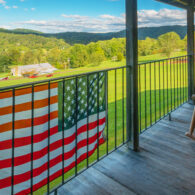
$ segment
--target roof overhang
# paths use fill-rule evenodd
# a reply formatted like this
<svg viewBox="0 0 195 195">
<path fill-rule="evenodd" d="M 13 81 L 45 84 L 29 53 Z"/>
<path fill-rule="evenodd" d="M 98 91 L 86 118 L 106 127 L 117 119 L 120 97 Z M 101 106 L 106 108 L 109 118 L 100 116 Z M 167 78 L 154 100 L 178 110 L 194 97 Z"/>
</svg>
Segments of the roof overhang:
<svg viewBox="0 0 195 195">
<path fill-rule="evenodd" d="M 195 10 L 195 1 L 193 0 L 155 0 L 161 2 L 174 6 L 181 8 L 186 9 L 190 7 L 194 7 Z"/>
</svg>

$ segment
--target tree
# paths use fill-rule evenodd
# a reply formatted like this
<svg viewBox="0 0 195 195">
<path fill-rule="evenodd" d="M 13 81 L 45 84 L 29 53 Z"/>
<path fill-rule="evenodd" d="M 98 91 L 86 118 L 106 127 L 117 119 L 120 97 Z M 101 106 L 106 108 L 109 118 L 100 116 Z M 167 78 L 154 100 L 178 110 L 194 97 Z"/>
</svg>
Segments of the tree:
<svg viewBox="0 0 195 195">
<path fill-rule="evenodd" d="M 86 46 L 81 44 L 76 44 L 71 48 L 70 53 L 70 62 L 72 67 L 74 68 L 78 67 L 82 67 L 88 64 L 88 61 L 89 57 L 87 51 Z"/>
<path fill-rule="evenodd" d="M 175 51 L 177 49 L 181 49 L 180 46 L 181 41 L 180 37 L 177 33 L 173 32 L 169 32 L 169 33 L 164 34 L 160 36 L 159 35 L 158 42 L 159 46 L 162 50 L 162 52 L 166 54 L 169 58 L 171 54 L 171 53 Z"/>
<path fill-rule="evenodd" d="M 148 37 L 144 40 L 140 40 L 138 43 L 138 52 L 139 56 L 145 56 L 153 54 L 154 50 L 158 49 L 157 48 L 157 41 L 154 39 Z"/>
<path fill-rule="evenodd" d="M 124 58 L 124 57 L 122 53 L 118 53 L 117 55 L 117 59 L 118 61 L 122 61 Z"/>
<path fill-rule="evenodd" d="M 4 72 L 5 68 L 6 70 L 8 66 L 11 65 L 11 60 L 8 56 L 2 55 L 0 55 L 0 72 Z"/>
<path fill-rule="evenodd" d="M 91 44 L 87 45 L 87 49 L 89 57 L 88 56 L 89 60 L 89 64 L 90 63 L 96 66 L 100 64 L 100 63 L 106 59 L 104 54 L 104 50 L 101 48 L 99 43 L 89 43 Z"/>
</svg>

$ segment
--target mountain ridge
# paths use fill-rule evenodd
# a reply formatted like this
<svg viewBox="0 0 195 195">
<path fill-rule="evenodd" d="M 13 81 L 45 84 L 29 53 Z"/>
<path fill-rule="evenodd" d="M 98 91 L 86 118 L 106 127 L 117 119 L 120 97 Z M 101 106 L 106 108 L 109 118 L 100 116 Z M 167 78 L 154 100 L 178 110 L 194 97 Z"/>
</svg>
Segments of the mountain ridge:
<svg viewBox="0 0 195 195">
<path fill-rule="evenodd" d="M 117 32 L 101 33 L 97 33 L 77 32 L 72 32 L 52 33 L 45 33 L 38 31 L 27 29 L 15 29 L 11 30 L 0 28 L 0 32 L 18 34 L 32 34 L 47 37 L 53 37 L 59 39 L 63 39 L 68 43 L 72 45 L 75 44 L 87 44 L 91 42 L 103 41 L 104 40 L 109 40 L 113 38 L 124 38 L 126 34 L 125 30 Z M 157 39 L 160 35 L 170 32 L 176 32 L 181 38 L 182 39 L 184 38 L 187 32 L 187 28 L 186 26 L 176 25 L 172 25 L 174 26 L 170 26 L 150 27 L 142 27 L 138 29 L 138 38 L 139 40 L 143 40 L 147 37 L 153 38 Z"/>
</svg>

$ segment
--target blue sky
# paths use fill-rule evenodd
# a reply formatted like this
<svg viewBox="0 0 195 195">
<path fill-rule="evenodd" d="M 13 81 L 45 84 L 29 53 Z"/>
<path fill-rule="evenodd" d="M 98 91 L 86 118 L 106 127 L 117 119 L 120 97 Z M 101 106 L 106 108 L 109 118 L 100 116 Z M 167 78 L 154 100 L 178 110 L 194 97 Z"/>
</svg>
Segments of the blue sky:
<svg viewBox="0 0 195 195">
<path fill-rule="evenodd" d="M 0 27 L 9 28 L 29 28 L 46 32 L 80 31 L 95 32 L 103 32 L 118 31 L 124 29 L 125 19 L 125 0 L 0 0 Z M 184 25 L 185 11 L 151 0 L 138 0 L 139 18 L 139 26 L 153 26 L 166 25 L 179 24 Z"/>
</svg>

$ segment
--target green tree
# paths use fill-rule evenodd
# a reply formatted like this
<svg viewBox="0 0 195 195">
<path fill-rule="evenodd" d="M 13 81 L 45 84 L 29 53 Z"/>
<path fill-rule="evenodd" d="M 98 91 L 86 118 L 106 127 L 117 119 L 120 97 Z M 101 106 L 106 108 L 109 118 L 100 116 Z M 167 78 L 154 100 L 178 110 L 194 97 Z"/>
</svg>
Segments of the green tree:
<svg viewBox="0 0 195 195">
<path fill-rule="evenodd" d="M 70 61 L 71 67 L 75 68 L 78 67 L 82 67 L 88 64 L 89 57 L 87 51 L 86 46 L 81 44 L 76 44 L 71 48 L 70 53 Z"/>
<path fill-rule="evenodd" d="M 4 70 L 8 70 L 8 66 L 11 65 L 11 60 L 8 56 L 2 55 L 0 55 L 0 72 L 4 72 Z"/>
<path fill-rule="evenodd" d="M 122 61 L 124 58 L 124 57 L 122 53 L 118 53 L 117 55 L 117 59 L 118 61 Z"/>
<path fill-rule="evenodd" d="M 169 58 L 170 57 L 172 52 L 176 51 L 178 48 L 178 50 L 181 49 L 180 46 L 181 41 L 180 37 L 177 33 L 173 32 L 169 32 L 169 33 L 164 34 L 160 36 L 159 35 L 158 42 L 159 46 L 162 50 L 162 52 L 166 54 Z"/>
</svg>

